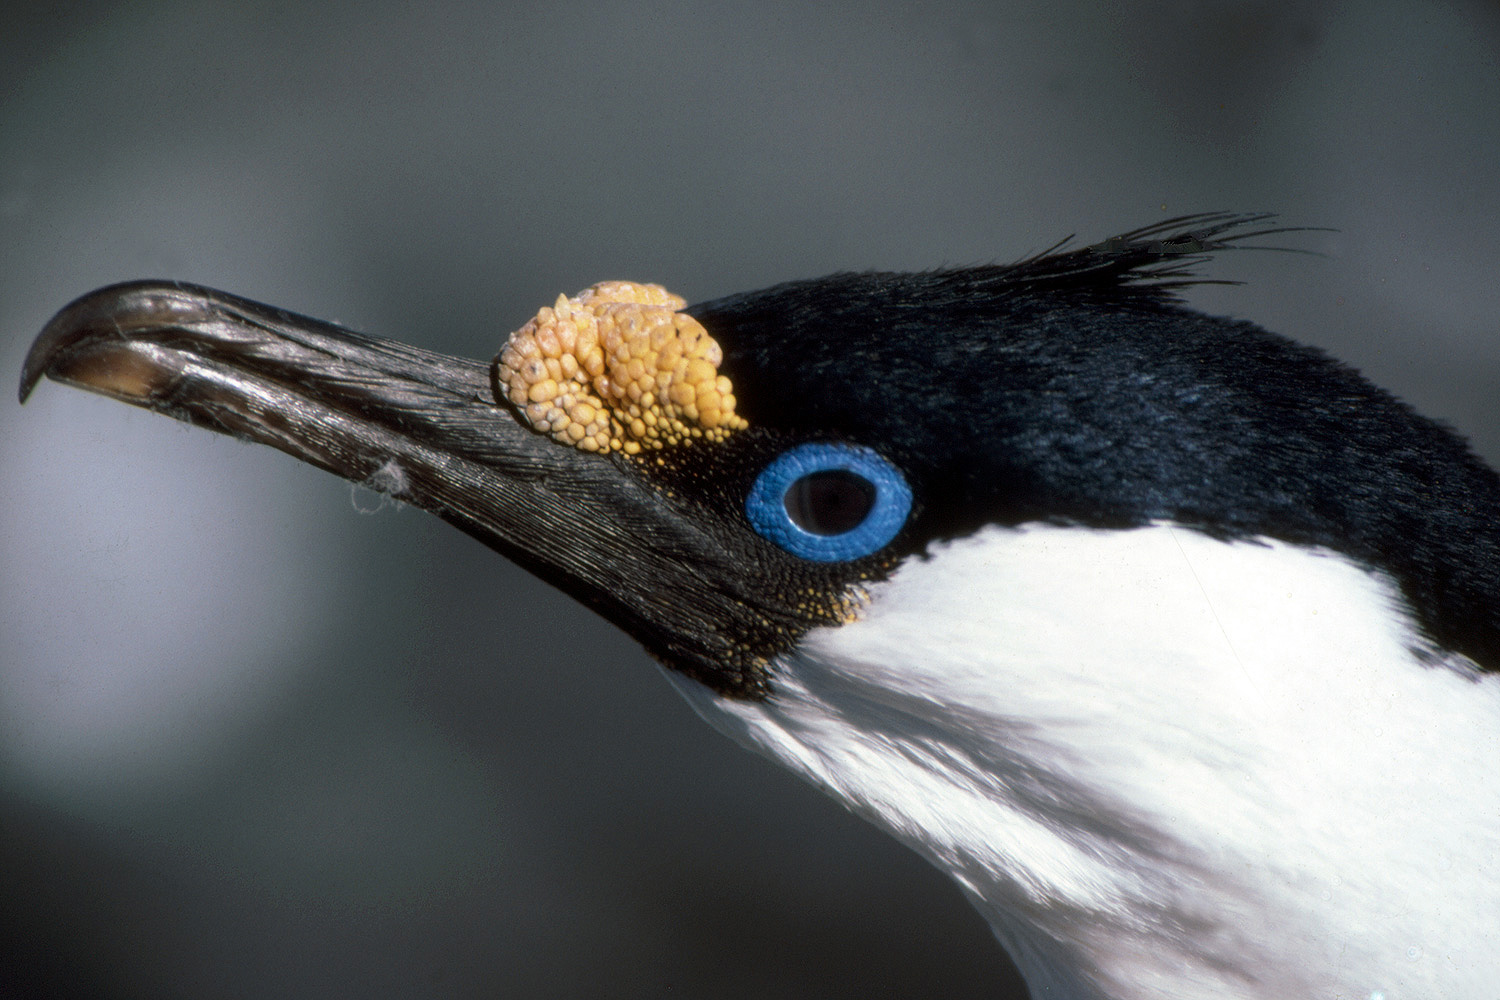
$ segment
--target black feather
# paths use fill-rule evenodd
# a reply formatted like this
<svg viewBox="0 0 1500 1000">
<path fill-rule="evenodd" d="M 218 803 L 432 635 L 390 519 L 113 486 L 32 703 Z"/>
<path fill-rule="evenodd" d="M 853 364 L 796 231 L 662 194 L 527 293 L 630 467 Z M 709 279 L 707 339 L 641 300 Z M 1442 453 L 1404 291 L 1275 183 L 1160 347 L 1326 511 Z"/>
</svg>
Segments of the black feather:
<svg viewBox="0 0 1500 1000">
<path fill-rule="evenodd" d="M 1118 529 L 1166 519 L 1225 539 L 1272 538 L 1335 550 L 1391 575 L 1432 642 L 1467 655 L 1485 670 L 1500 670 L 1500 479 L 1455 435 L 1325 354 L 1245 322 L 1204 315 L 1184 307 L 1175 292 L 1202 279 L 1196 270 L 1207 257 L 1256 237 L 1297 231 L 1256 227 L 1270 216 L 1214 214 L 1175 219 L 1077 250 L 1049 252 L 1015 264 L 917 273 L 842 274 L 729 297 L 690 309 L 725 347 L 724 368 L 751 425 L 793 439 L 849 439 L 878 448 L 905 469 L 921 507 L 897 545 L 916 553 L 933 540 L 970 533 L 985 525 L 1046 521 Z"/>
</svg>

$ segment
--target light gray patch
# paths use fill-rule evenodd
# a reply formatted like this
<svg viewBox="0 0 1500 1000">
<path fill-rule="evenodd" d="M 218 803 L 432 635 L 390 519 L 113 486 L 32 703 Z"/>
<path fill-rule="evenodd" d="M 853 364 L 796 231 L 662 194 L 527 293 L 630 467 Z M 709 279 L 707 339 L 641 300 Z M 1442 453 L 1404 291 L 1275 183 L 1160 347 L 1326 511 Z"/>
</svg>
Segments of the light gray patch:
<svg viewBox="0 0 1500 1000">
<path fill-rule="evenodd" d="M 406 473 L 393 457 L 388 459 L 367 478 L 350 486 L 351 503 L 358 513 L 372 515 L 388 507 L 399 508 L 404 506 L 399 499 L 409 489 L 409 481 Z"/>
</svg>

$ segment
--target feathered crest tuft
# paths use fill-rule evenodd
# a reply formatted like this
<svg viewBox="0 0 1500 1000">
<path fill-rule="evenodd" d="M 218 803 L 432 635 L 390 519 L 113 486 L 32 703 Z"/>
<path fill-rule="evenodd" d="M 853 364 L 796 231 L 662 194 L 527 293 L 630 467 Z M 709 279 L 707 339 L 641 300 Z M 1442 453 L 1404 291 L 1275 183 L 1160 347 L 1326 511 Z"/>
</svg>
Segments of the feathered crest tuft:
<svg viewBox="0 0 1500 1000">
<path fill-rule="evenodd" d="M 1136 292 L 1152 296 L 1169 295 L 1179 288 L 1199 284 L 1239 284 L 1234 280 L 1199 277 L 1196 270 L 1215 252 L 1230 249 L 1259 249 L 1299 253 L 1314 252 L 1285 246 L 1243 246 L 1243 241 L 1285 233 L 1329 230 L 1318 227 L 1258 227 L 1275 219 L 1274 213 L 1207 212 L 1176 217 L 1073 250 L 1062 249 L 1073 241 L 1073 235 L 1037 254 L 1003 269 L 1000 276 L 1004 282 L 1037 290 L 1063 288 L 1113 294 Z"/>
</svg>

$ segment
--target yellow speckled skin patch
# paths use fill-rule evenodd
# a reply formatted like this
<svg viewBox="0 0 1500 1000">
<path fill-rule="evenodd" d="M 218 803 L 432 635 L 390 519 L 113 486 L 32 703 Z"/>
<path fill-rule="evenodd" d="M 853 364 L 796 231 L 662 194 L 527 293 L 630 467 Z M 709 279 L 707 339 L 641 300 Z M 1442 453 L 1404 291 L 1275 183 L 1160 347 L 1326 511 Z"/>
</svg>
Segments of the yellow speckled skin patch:
<svg viewBox="0 0 1500 1000">
<path fill-rule="evenodd" d="M 512 335 L 497 358 L 498 388 L 535 429 L 563 443 L 586 451 L 634 454 L 699 439 L 718 440 L 749 425 L 735 413 L 735 400 L 729 378 L 717 372 L 723 356 L 720 346 L 694 318 L 680 311 L 687 303 L 658 285 L 616 281 L 597 284 L 569 299 L 561 296 Z"/>
</svg>

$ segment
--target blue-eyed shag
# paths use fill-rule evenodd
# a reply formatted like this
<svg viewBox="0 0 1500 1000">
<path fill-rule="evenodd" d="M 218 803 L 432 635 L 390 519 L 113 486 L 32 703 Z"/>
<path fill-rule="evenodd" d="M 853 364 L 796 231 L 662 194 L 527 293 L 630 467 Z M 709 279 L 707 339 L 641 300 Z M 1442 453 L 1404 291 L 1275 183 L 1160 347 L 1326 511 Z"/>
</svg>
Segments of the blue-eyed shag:
<svg viewBox="0 0 1500 1000">
<path fill-rule="evenodd" d="M 1176 298 L 1204 258 L 1252 235 L 1264 216 L 1205 215 L 1174 220 L 1080 249 L 1060 248 L 1015 264 L 911 273 L 838 274 L 690 306 L 658 286 L 609 281 L 540 310 L 485 364 L 381 340 L 205 288 L 159 281 L 110 286 L 76 300 L 48 324 L 25 362 L 22 399 L 43 375 L 272 447 L 433 512 L 595 609 L 641 642 L 695 707 L 720 730 L 799 773 L 951 874 L 989 922 L 1038 998 L 1256 998 L 1260 1000 L 1491 1000 L 1500 994 L 1500 480 L 1459 438 L 1325 355 L 1245 322 L 1202 315 Z"/>
</svg>

